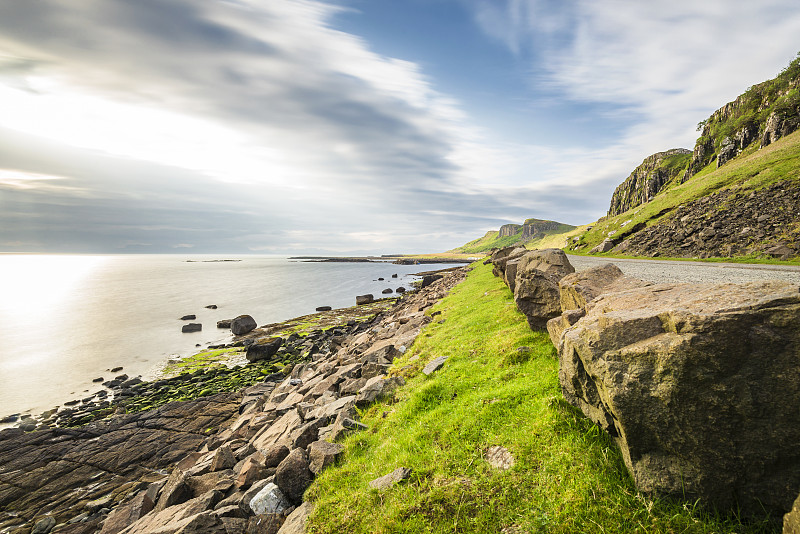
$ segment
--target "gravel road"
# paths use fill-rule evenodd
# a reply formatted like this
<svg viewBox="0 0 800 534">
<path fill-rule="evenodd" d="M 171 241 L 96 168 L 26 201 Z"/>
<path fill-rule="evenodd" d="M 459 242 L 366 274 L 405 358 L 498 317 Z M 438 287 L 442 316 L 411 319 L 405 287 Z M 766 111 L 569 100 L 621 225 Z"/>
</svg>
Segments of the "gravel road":
<svg viewBox="0 0 800 534">
<path fill-rule="evenodd" d="M 656 283 L 681 282 L 704 283 L 714 283 L 731 282 L 738 283 L 767 280 L 784 280 L 800 285 L 800 267 L 796 266 L 723 263 L 680 261 L 622 259 L 568 255 L 569 260 L 577 271 L 607 263 L 615 263 L 626 275 Z"/>
</svg>

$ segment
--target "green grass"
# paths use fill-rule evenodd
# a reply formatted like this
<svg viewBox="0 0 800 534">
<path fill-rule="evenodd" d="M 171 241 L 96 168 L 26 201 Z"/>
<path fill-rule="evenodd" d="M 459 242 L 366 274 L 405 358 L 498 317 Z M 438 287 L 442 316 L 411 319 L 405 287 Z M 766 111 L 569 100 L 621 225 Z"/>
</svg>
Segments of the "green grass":
<svg viewBox="0 0 800 534">
<path fill-rule="evenodd" d="M 711 513 L 695 505 L 652 499 L 638 494 L 613 441 L 563 399 L 558 382 L 556 353 L 546 334 L 532 332 L 514 304 L 510 291 L 491 272 L 490 266 L 479 265 L 466 280 L 428 313 L 441 312 L 392 369 L 409 380 L 393 399 L 372 406 L 361 416 L 369 430 L 345 438 L 345 459 L 319 476 L 305 496 L 316 504 L 307 528 L 313 533 L 480 533 L 521 532 L 563 533 L 582 532 L 693 532 L 763 532 L 764 525 L 742 525 L 734 518 Z M 411 479 L 384 492 L 369 489 L 368 482 L 399 467 L 413 468 Z M 496 444 L 510 449 L 517 463 L 508 472 L 492 468 L 484 459 L 485 450 Z M 427 378 L 419 372 L 428 360 L 444 355 L 449 357 L 443 368 Z"/>
<path fill-rule="evenodd" d="M 714 161 L 685 183 L 671 187 L 653 198 L 650 202 L 613 217 L 604 217 L 597 221 L 591 231 L 584 233 L 581 242 L 584 246 L 579 250 L 586 252 L 610 235 L 616 239 L 628 229 L 642 222 L 649 226 L 655 224 L 679 206 L 726 188 L 735 188 L 740 196 L 782 180 L 800 180 L 800 130 L 760 150 L 751 149 L 717 169 Z"/>
</svg>

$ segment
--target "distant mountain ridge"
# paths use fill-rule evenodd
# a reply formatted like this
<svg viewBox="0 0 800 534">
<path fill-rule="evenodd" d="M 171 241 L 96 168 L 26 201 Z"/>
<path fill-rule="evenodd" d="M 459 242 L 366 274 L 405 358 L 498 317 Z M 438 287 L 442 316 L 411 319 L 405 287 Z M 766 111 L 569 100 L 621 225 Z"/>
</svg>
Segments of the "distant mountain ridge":
<svg viewBox="0 0 800 534">
<path fill-rule="evenodd" d="M 577 228 L 571 225 L 554 221 L 531 218 L 526 220 L 521 224 L 506 224 L 501 226 L 499 230 L 487 232 L 483 237 L 469 242 L 448 252 L 467 253 L 485 252 L 495 248 L 519 244 L 531 243 L 551 235 L 567 232 Z"/>
</svg>

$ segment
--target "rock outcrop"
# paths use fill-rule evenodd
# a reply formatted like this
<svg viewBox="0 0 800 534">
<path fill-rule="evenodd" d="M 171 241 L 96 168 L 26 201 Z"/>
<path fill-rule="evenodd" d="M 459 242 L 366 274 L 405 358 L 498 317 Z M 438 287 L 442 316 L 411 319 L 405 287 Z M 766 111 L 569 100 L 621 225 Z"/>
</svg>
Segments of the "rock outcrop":
<svg viewBox="0 0 800 534">
<path fill-rule="evenodd" d="M 512 236 L 518 233 L 522 229 L 522 225 L 514 224 L 507 224 L 500 227 L 498 236 L 499 238 L 508 237 Z"/>
<path fill-rule="evenodd" d="M 569 306 L 585 303 L 585 310 L 552 320 L 559 349 L 559 377 L 564 397 L 614 437 L 639 490 L 649 494 L 701 501 L 725 509 L 736 506 L 743 515 L 782 514 L 790 509 L 800 487 L 800 457 L 797 453 L 800 431 L 800 287 L 785 282 L 768 282 L 737 285 L 661 284 L 608 293 L 622 279 L 607 269 L 597 269 L 595 275 L 572 275 L 561 282 Z"/>
<path fill-rule="evenodd" d="M 656 195 L 669 183 L 679 179 L 690 159 L 691 151 L 681 148 L 676 148 L 649 156 L 617 187 L 612 196 L 608 214 L 610 216 L 618 215 L 633 208 L 649 201 Z"/>
</svg>

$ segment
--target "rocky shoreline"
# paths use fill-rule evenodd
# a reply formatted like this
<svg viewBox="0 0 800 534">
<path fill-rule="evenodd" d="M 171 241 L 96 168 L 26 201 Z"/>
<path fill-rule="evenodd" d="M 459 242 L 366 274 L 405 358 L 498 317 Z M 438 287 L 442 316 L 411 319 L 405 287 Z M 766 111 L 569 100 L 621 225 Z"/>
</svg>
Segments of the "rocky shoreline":
<svg viewBox="0 0 800 534">
<path fill-rule="evenodd" d="M 36 424 L 33 432 L 18 428 L 0 431 L 0 533 L 181 532 L 302 532 L 291 527 L 310 510 L 299 499 L 315 474 L 335 460 L 340 448 L 332 443 L 338 436 L 361 428 L 356 409 L 392 392 L 403 378 L 384 376 L 395 356 L 405 352 L 430 318 L 423 313 L 466 275 L 463 269 L 425 278 L 419 291 L 407 294 L 377 316 L 301 335 L 298 330 L 280 338 L 275 328 L 255 331 L 218 351 L 243 347 L 250 364 L 230 370 L 220 365 L 153 382 L 118 378 L 119 402 L 90 400 L 67 415 L 62 411 Z"/>
</svg>

